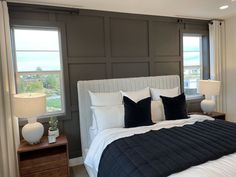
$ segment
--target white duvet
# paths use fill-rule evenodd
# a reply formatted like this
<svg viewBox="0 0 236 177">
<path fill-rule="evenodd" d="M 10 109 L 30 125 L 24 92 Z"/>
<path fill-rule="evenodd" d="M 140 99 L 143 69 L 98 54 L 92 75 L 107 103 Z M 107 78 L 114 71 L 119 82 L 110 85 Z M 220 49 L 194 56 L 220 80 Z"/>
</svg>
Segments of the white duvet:
<svg viewBox="0 0 236 177">
<path fill-rule="evenodd" d="M 88 167 L 93 170 L 95 174 L 97 173 L 100 160 L 103 151 L 109 144 L 118 139 L 131 136 L 135 134 L 139 134 L 147 132 L 151 130 L 158 130 L 162 128 L 169 128 L 177 126 L 181 127 L 188 124 L 194 124 L 195 122 L 207 120 L 215 120 L 212 118 L 207 116 L 197 115 L 193 115 L 188 119 L 177 120 L 171 121 L 163 121 L 158 123 L 151 126 L 147 126 L 132 128 L 114 128 L 105 130 L 98 134 L 93 141 L 88 152 L 84 163 Z M 178 173 L 172 174 L 171 177 L 236 177 L 236 153 L 229 155 L 225 156 L 217 160 L 208 162 L 197 166 L 194 166 L 188 169 Z"/>
</svg>

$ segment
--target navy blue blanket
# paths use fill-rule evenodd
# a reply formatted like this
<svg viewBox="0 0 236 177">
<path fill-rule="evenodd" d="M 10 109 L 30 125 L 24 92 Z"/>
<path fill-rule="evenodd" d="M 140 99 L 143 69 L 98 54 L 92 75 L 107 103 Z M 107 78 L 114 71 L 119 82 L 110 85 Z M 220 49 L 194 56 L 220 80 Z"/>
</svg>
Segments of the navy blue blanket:
<svg viewBox="0 0 236 177">
<path fill-rule="evenodd" d="M 106 147 L 102 155 L 99 166 L 98 177 L 165 177 L 184 170 L 192 166 L 195 166 L 206 162 L 210 160 L 215 160 L 223 156 L 236 152 L 236 124 L 220 120 L 216 120 L 214 121 L 210 121 L 198 122 L 192 125 L 186 125 L 182 127 L 176 127 L 168 129 L 163 129 L 156 131 L 151 131 L 146 133 L 120 139 L 115 141 Z"/>
</svg>

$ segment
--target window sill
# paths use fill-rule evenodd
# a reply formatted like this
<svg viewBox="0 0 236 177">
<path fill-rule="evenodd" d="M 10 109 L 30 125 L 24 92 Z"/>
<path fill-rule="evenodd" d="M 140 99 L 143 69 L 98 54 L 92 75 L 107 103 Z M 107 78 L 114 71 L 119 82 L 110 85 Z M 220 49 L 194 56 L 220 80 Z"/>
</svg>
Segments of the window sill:
<svg viewBox="0 0 236 177">
<path fill-rule="evenodd" d="M 189 101 L 203 100 L 204 98 L 204 96 L 200 95 L 196 95 L 198 96 L 186 96 L 186 100 Z"/>
<path fill-rule="evenodd" d="M 50 114 L 37 118 L 37 121 L 43 124 L 45 123 L 49 123 L 48 122 L 51 116 L 52 117 L 57 117 L 58 120 L 62 119 L 67 115 L 64 113 L 56 113 L 54 114 Z M 23 126 L 28 123 L 28 122 L 26 118 L 24 119 L 18 119 L 18 122 L 19 126 Z"/>
</svg>

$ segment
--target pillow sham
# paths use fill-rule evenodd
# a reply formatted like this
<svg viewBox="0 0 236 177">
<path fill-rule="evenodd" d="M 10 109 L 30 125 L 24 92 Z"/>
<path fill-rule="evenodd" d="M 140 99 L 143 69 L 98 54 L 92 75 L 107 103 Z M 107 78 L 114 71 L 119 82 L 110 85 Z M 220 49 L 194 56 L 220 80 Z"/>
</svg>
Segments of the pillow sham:
<svg viewBox="0 0 236 177">
<path fill-rule="evenodd" d="M 137 102 L 137 103 L 125 96 L 123 98 L 124 103 L 125 117 L 124 121 L 125 123 L 125 128 L 129 128 L 133 127 L 142 126 L 152 125 L 153 123 L 151 119 L 151 97 L 146 98 Z"/>
<path fill-rule="evenodd" d="M 125 96 L 137 103 L 139 101 L 145 98 L 151 97 L 150 96 L 150 91 L 148 87 L 147 88 L 140 90 L 136 91 L 132 91 L 126 92 L 120 91 L 123 97 L 124 96 Z"/>
<path fill-rule="evenodd" d="M 151 118 L 153 123 L 156 123 L 164 120 L 165 118 L 163 105 L 161 101 L 151 101 Z"/>
<path fill-rule="evenodd" d="M 91 101 L 92 106 L 108 106 L 121 105 L 122 103 L 122 96 L 120 92 L 93 92 L 89 91 L 89 93 Z"/>
<path fill-rule="evenodd" d="M 124 126 L 124 106 L 122 105 L 117 105 L 119 106 L 114 106 L 96 107 L 92 106 L 91 108 L 95 119 L 96 120 L 97 128 L 98 133 L 106 129 L 113 128 L 123 128 Z"/>
<path fill-rule="evenodd" d="M 158 101 L 156 100 L 160 100 L 160 96 L 171 97 L 175 97 L 179 95 L 179 88 L 177 87 L 170 89 L 164 89 L 150 88 L 152 99 Z"/>
<path fill-rule="evenodd" d="M 159 96 L 161 97 L 164 108 L 165 116 L 166 120 L 171 120 L 184 119 L 188 118 L 186 103 L 186 101 L 185 94 L 183 93 L 178 96 L 172 98 L 163 96 Z"/>
</svg>

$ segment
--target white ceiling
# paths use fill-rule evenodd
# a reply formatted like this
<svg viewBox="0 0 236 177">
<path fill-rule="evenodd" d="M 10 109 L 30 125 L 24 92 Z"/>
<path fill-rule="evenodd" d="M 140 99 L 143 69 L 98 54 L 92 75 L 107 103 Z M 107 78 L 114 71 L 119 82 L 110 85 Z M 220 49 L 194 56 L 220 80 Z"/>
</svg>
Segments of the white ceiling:
<svg viewBox="0 0 236 177">
<path fill-rule="evenodd" d="M 60 6 L 73 7 L 83 9 L 89 9 L 109 11 L 131 13 L 139 14 L 156 15 L 166 16 L 195 18 L 206 19 L 223 19 L 231 16 L 236 15 L 236 0 L 7 0 L 10 2 L 28 3 L 33 4 L 51 5 Z M 229 8 L 225 10 L 219 10 L 219 7 L 226 4 L 229 5 Z"/>
</svg>

